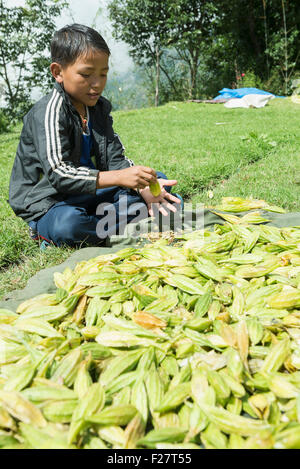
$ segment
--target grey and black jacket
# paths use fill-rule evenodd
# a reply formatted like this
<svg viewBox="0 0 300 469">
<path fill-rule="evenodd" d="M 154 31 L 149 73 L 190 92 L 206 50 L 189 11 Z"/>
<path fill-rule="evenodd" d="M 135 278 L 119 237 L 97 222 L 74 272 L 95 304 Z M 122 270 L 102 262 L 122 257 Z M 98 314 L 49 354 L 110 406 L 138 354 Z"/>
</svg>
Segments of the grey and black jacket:
<svg viewBox="0 0 300 469">
<path fill-rule="evenodd" d="M 112 126 L 111 105 L 107 99 L 101 96 L 96 105 L 89 108 L 89 116 L 92 124 L 93 146 L 96 165 L 96 169 L 80 166 L 82 139 L 82 128 L 80 115 L 72 104 L 68 95 L 59 84 L 55 83 L 53 90 L 35 104 L 23 120 L 23 127 L 10 179 L 9 196 L 9 202 L 16 215 L 21 217 L 27 222 L 37 219 L 46 213 L 51 206 L 71 195 L 78 194 L 95 194 L 98 171 L 118 170 L 133 166 L 133 162 L 125 157 L 124 148 L 117 134 L 115 134 Z"/>
</svg>

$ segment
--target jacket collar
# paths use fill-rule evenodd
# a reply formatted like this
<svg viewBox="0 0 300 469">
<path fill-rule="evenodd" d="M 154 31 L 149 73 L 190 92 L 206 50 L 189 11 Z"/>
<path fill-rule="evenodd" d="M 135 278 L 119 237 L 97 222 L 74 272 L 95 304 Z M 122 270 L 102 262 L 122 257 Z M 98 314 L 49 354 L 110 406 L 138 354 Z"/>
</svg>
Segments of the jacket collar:
<svg viewBox="0 0 300 469">
<path fill-rule="evenodd" d="M 101 96 L 97 102 L 95 106 L 89 106 L 89 112 L 94 113 L 97 109 L 101 111 L 104 115 L 108 115 L 111 111 L 112 107 L 110 102 L 105 98 Z M 70 111 L 74 114 L 78 115 L 78 113 L 76 109 L 73 105 L 69 96 L 66 92 L 63 87 L 63 85 L 61 85 L 57 82 L 55 82 L 54 87 L 60 94 L 62 96 L 63 96 L 65 102 L 70 109 Z"/>
</svg>

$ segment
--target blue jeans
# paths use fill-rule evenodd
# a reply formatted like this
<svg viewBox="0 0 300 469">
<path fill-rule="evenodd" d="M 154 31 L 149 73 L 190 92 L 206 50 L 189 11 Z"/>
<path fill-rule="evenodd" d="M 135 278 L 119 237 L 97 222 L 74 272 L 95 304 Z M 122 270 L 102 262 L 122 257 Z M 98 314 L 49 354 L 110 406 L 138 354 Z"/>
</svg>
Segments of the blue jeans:
<svg viewBox="0 0 300 469">
<path fill-rule="evenodd" d="M 37 220 L 29 222 L 29 226 L 37 231 L 38 235 L 48 241 L 52 241 L 55 245 L 59 246 L 66 244 L 73 247 L 79 244 L 99 245 L 103 244 L 105 238 L 113 234 L 118 234 L 120 229 L 126 224 L 131 222 L 140 214 L 144 218 L 148 216 L 147 207 L 142 197 L 134 191 L 121 188 L 117 186 L 97 190 L 95 195 L 85 194 L 68 196 L 64 201 L 59 202 L 50 208 L 47 213 Z M 106 216 L 105 220 L 110 220 L 106 226 L 99 227 L 100 220 L 104 220 L 103 216 Z M 158 178 L 167 179 L 166 175 L 158 171 L 157 174 Z M 106 215 L 105 203 L 110 213 L 110 217 Z M 169 193 L 172 187 L 166 186 L 166 189 Z"/>
</svg>

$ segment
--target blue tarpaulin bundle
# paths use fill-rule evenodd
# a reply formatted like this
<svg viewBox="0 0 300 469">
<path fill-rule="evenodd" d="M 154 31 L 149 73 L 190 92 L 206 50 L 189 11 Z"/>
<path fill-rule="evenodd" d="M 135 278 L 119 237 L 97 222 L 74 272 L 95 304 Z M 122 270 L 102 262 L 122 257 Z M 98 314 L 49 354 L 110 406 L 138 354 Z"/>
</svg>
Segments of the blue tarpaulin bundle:
<svg viewBox="0 0 300 469">
<path fill-rule="evenodd" d="M 272 93 L 262 90 L 255 88 L 243 88 L 235 89 L 223 88 L 223 89 L 219 91 L 219 95 L 218 96 L 214 98 L 214 100 L 223 99 L 243 98 L 245 96 L 251 94 L 271 95 L 272 96 L 278 98 L 284 96 L 277 96 Z"/>
</svg>

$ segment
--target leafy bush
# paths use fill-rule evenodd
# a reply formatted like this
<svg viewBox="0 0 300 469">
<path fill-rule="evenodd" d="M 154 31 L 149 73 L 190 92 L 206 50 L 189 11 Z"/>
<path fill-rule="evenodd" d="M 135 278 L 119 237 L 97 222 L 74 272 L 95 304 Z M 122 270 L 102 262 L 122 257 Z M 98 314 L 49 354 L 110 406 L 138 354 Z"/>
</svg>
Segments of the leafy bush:
<svg viewBox="0 0 300 469">
<path fill-rule="evenodd" d="M 237 87 L 239 88 L 243 88 L 247 87 L 252 88 L 257 88 L 261 89 L 263 86 L 261 79 L 251 70 L 249 70 L 246 72 L 241 74 L 237 83 Z"/>
<path fill-rule="evenodd" d="M 9 119 L 8 119 L 3 111 L 3 110 L 0 109 L 0 134 L 3 133 L 8 132 L 9 130 Z"/>
</svg>

